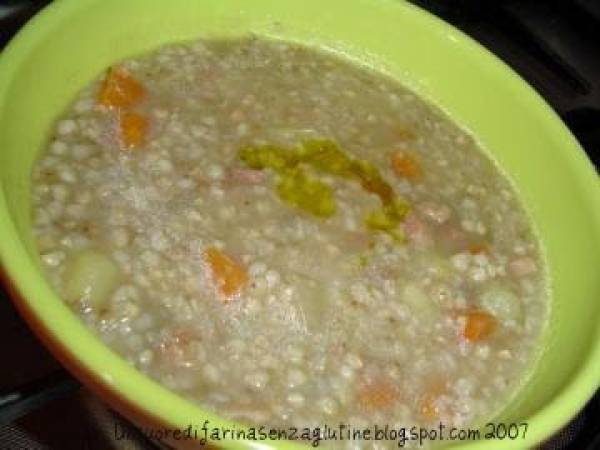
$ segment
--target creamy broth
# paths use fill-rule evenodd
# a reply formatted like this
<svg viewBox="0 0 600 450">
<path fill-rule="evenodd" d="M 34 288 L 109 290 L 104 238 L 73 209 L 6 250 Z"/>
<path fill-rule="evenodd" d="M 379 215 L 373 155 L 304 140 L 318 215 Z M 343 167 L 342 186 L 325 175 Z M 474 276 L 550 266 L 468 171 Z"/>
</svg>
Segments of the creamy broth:
<svg viewBox="0 0 600 450">
<path fill-rule="evenodd" d="M 116 64 L 82 92 L 56 125 L 52 138 L 33 172 L 34 223 L 40 255 L 52 286 L 94 332 L 135 367 L 184 397 L 222 415 L 246 423 L 273 426 L 316 426 L 327 424 L 426 426 L 441 422 L 466 427 L 488 418 L 512 397 L 535 358 L 548 307 L 544 264 L 532 225 L 511 184 L 468 135 L 440 112 L 388 77 L 325 53 L 288 43 L 249 38 L 237 41 L 205 41 L 165 47 L 151 54 Z M 372 442 L 337 444 L 369 447 Z"/>
</svg>

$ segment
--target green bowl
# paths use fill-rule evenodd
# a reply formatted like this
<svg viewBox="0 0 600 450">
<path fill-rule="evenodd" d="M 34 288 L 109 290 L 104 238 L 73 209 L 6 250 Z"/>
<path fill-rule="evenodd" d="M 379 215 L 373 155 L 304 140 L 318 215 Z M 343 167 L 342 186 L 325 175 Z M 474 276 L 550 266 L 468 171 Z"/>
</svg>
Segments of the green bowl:
<svg viewBox="0 0 600 450">
<path fill-rule="evenodd" d="M 506 423 L 529 423 L 525 439 L 462 443 L 460 447 L 493 449 L 529 447 L 550 436 L 571 419 L 600 386 L 600 183 L 594 170 L 574 138 L 544 101 L 509 68 L 455 29 L 405 2 L 388 0 L 252 0 L 171 0 L 167 2 L 140 0 L 57 0 L 29 23 L 0 56 L 0 254 L 5 277 L 17 305 L 34 330 L 61 361 L 114 406 L 138 423 L 147 426 L 160 424 L 183 428 L 209 420 L 214 427 L 235 425 L 192 404 L 142 375 L 100 342 L 56 296 L 42 275 L 31 232 L 30 171 L 57 117 L 89 81 L 116 60 L 148 51 L 166 43 L 203 37 L 235 36 L 253 33 L 325 47 L 390 74 L 448 113 L 454 120 L 472 132 L 516 184 L 538 229 L 548 262 L 552 294 L 551 319 L 542 343 L 542 354 L 528 381 L 497 420 Z M 243 441 L 224 441 L 220 444 L 229 448 L 259 447 Z M 298 448 L 297 443 L 262 442 L 280 448 Z"/>
</svg>

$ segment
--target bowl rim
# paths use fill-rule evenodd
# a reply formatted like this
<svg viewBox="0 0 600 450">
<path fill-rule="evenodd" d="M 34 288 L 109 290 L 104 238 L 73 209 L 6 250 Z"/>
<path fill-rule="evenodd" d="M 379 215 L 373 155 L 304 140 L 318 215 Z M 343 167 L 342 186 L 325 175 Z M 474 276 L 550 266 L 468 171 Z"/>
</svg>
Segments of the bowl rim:
<svg viewBox="0 0 600 450">
<path fill-rule="evenodd" d="M 4 189 L 0 186 L 0 217 L 0 261 L 5 274 L 5 283 L 19 309 L 34 330 L 64 364 L 71 359 L 95 377 L 106 388 L 133 405 L 141 412 L 164 423 L 177 426 L 181 423 L 182 413 L 177 413 L 174 407 L 180 407 L 183 413 L 195 411 L 217 426 L 243 427 L 206 411 L 168 390 L 127 364 L 80 323 L 79 319 L 70 310 L 58 308 L 52 315 L 39 314 L 49 309 L 31 299 L 52 298 L 52 303 L 60 300 L 50 289 L 42 275 L 29 256 L 9 215 Z M 552 109 L 533 88 L 501 60 L 464 33 L 419 7 L 405 2 L 396 2 L 398 7 L 425 23 L 433 34 L 451 29 L 455 43 L 469 53 L 474 55 L 495 72 L 494 76 L 515 85 L 550 128 L 562 138 L 569 161 L 581 176 L 580 188 L 592 202 L 600 206 L 600 184 L 596 171 L 575 138 Z M 586 358 L 570 381 L 564 385 L 553 399 L 528 418 L 530 433 L 521 443 L 527 446 L 540 442 L 555 432 L 576 414 L 600 386 L 600 322 L 595 331 L 595 341 Z M 12 75 L 22 62 L 26 61 L 28 54 L 57 24 L 67 20 L 70 15 L 93 4 L 97 4 L 100 0 L 63 0 L 50 4 L 33 17 L 11 41 L 0 55 L 0 102 L 8 89 Z M 500 441 L 469 442 L 463 447 L 492 449 L 506 446 Z M 232 441 L 224 444 L 230 448 L 247 448 L 257 445 L 250 442 Z M 293 443 L 274 441 L 273 445 L 278 448 L 302 448 Z M 600 207 L 593 213 L 596 224 L 600 224 Z M 61 318 L 61 326 L 49 321 Z M 391 0 L 368 0 L 375 2 L 391 2 Z M 169 410 L 162 414 L 156 414 L 162 410 Z M 76 371 L 77 367 L 68 367 Z"/>
</svg>

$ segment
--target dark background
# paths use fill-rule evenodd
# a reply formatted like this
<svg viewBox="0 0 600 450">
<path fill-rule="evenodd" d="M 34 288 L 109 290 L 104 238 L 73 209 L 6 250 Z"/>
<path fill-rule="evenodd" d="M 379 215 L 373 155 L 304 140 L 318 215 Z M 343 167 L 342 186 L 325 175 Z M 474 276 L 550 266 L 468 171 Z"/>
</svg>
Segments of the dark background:
<svg viewBox="0 0 600 450">
<path fill-rule="evenodd" d="M 447 20 L 473 37 L 510 65 L 542 95 L 566 123 L 597 167 L 600 153 L 600 0 L 539 1 L 433 0 L 411 0 L 416 4 Z M 5 362 L 0 373 L 0 449 L 61 449 L 92 449 L 105 450 L 116 448 L 110 441 L 109 422 L 122 420 L 106 411 L 94 397 L 79 387 L 39 343 L 18 316 L 4 292 L 0 291 L 0 357 Z M 598 393 L 582 413 L 556 437 L 544 445 L 543 449 L 600 449 L 600 399 Z M 0 50 L 30 17 L 49 2 L 44 0 L 18 1 L 0 1 Z M 44 406 L 17 420 L 10 420 L 10 415 L 19 415 L 21 408 L 29 409 L 30 405 L 18 401 L 10 408 L 1 407 L 2 400 L 18 391 L 33 404 Z M 127 448 L 153 448 L 150 443 L 141 438 L 134 444 Z"/>
</svg>

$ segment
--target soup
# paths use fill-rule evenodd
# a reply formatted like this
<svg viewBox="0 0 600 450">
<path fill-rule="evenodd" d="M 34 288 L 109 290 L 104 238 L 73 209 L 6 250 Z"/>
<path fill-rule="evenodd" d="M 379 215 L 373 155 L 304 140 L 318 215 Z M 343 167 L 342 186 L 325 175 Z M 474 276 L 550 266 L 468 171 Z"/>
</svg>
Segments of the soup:
<svg viewBox="0 0 600 450">
<path fill-rule="evenodd" d="M 111 67 L 80 94 L 58 123 L 33 175 L 34 227 L 42 263 L 55 290 L 103 341 L 141 371 L 182 396 L 224 416 L 248 424 L 303 427 L 345 423 L 357 427 L 379 424 L 402 427 L 444 424 L 464 427 L 481 423 L 503 407 L 526 378 L 548 315 L 547 283 L 540 247 L 529 219 L 512 185 L 472 138 L 445 115 L 385 75 L 330 54 L 294 44 L 253 38 L 227 41 L 205 41 L 169 46 Z M 339 445 L 369 445 L 366 441 Z"/>
</svg>

